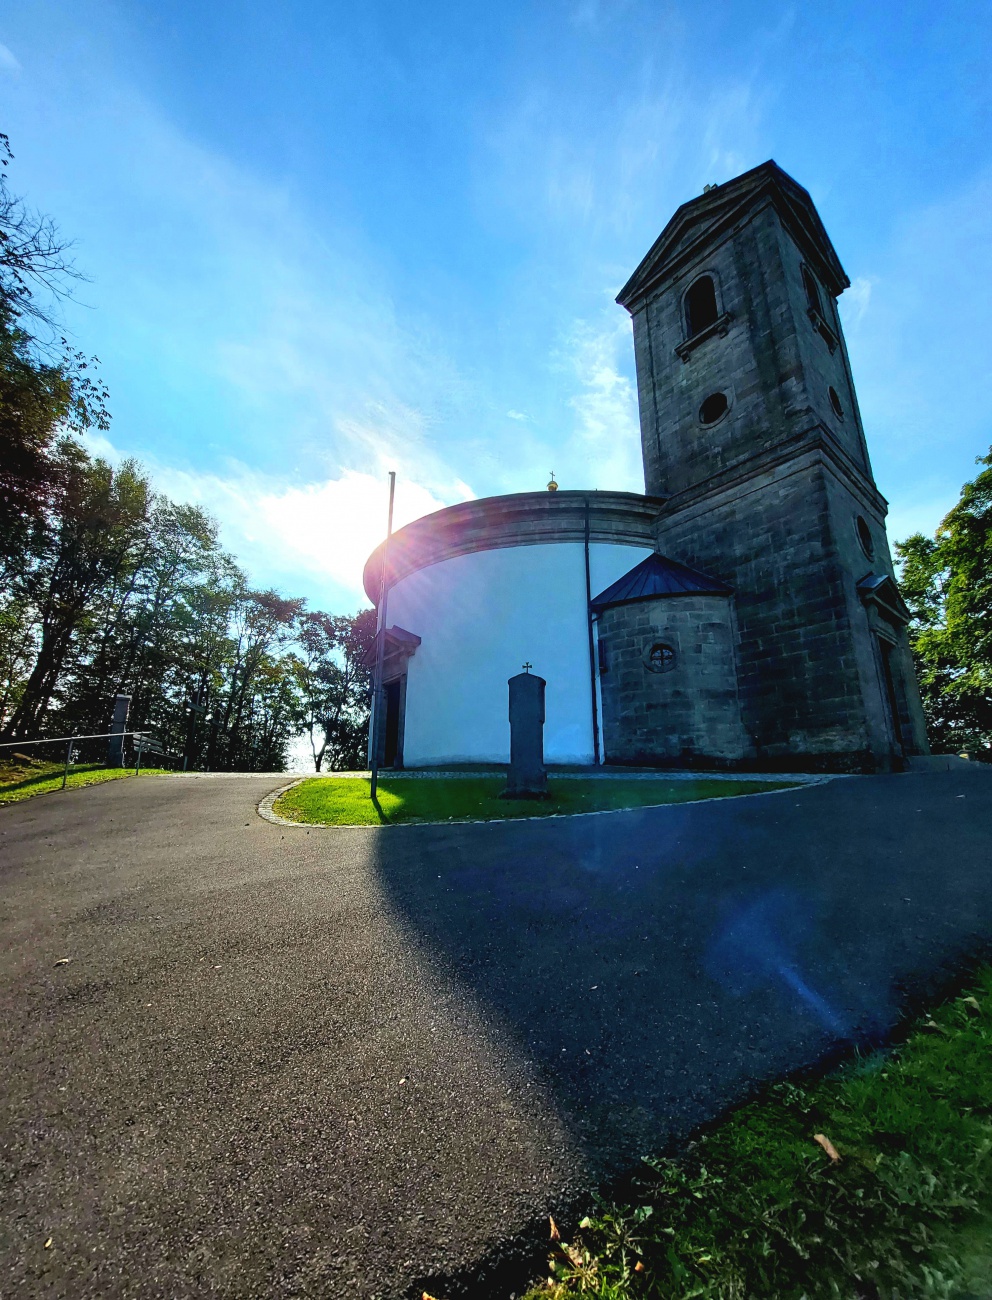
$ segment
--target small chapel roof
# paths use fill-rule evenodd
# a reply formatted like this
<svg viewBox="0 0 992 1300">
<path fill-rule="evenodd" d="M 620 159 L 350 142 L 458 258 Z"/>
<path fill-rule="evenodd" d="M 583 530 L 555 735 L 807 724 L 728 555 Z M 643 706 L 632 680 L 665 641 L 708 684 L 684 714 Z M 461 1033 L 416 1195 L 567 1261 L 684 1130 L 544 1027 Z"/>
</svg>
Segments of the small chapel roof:
<svg viewBox="0 0 992 1300">
<path fill-rule="evenodd" d="M 638 564 L 591 601 L 593 609 L 602 609 L 608 606 L 657 597 L 706 594 L 721 595 L 732 594 L 733 589 L 721 581 L 662 555 L 652 554 Z"/>
</svg>

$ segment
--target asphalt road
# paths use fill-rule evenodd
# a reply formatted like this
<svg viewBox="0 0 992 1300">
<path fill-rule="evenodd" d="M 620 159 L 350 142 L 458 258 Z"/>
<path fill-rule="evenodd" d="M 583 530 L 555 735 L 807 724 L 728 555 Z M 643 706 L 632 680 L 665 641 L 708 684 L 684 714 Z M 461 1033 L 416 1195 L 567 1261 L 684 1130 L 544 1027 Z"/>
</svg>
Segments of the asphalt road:
<svg viewBox="0 0 992 1300">
<path fill-rule="evenodd" d="M 680 1137 L 766 1079 L 883 1035 L 905 1009 L 932 995 L 992 939 L 992 771 L 856 779 L 725 802 L 499 825 L 338 830 L 284 828 L 259 819 L 253 807 L 278 778 L 151 777 L 51 795 L 0 810 L 0 1158 L 0 1295 L 57 1297 L 318 1296 L 507 1295 L 492 1277 L 548 1212 L 574 1205 L 592 1186 Z"/>
</svg>

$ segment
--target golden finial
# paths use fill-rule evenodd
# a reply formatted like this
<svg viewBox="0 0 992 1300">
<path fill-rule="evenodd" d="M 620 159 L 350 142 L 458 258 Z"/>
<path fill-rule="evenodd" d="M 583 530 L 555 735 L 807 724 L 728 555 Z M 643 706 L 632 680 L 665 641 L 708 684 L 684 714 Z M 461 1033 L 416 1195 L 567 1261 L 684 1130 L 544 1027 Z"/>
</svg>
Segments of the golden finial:
<svg viewBox="0 0 992 1300">
<path fill-rule="evenodd" d="M 558 485 L 555 479 L 554 471 L 551 471 L 550 481 L 547 485 L 547 490 L 550 492 L 554 492 L 558 490 Z"/>
</svg>

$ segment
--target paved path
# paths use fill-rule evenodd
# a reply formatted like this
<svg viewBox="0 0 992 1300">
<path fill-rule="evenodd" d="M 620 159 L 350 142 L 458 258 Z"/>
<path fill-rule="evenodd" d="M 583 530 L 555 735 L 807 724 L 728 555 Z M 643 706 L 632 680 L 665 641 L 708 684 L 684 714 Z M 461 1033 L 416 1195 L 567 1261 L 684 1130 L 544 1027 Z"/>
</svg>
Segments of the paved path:
<svg viewBox="0 0 992 1300">
<path fill-rule="evenodd" d="M 459 1289 L 430 1279 L 497 1264 L 506 1242 L 643 1152 L 660 1149 L 767 1077 L 817 1059 L 837 1044 L 883 1032 L 909 1001 L 926 995 L 992 937 L 992 772 L 858 779 L 739 800 L 542 822 L 323 831 L 272 826 L 253 811 L 279 778 L 145 778 L 40 798 L 0 811 L 0 1157 L 0 1295 L 59 1297 L 402 1297 L 420 1286 L 449 1297 Z M 499 1295 L 495 1282 L 475 1283 L 472 1295 Z"/>
</svg>

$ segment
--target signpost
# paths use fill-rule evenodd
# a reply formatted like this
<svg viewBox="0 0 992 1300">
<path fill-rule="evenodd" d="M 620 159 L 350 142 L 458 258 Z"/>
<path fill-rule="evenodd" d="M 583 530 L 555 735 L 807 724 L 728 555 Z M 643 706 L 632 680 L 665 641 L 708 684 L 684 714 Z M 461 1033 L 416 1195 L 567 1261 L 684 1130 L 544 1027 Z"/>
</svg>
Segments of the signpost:
<svg viewBox="0 0 992 1300">
<path fill-rule="evenodd" d="M 388 595 L 387 569 L 389 542 L 392 530 L 395 483 L 395 472 L 389 471 L 389 496 L 386 540 L 383 545 L 379 592 L 376 655 L 373 682 L 370 758 L 371 782 L 371 800 L 376 804 L 379 758 L 379 724 L 386 629 L 386 616 Z"/>
</svg>

